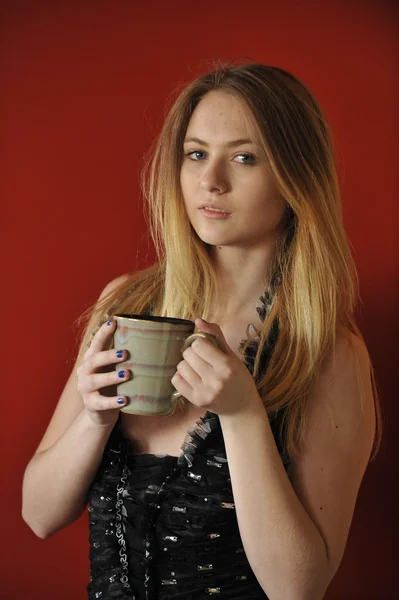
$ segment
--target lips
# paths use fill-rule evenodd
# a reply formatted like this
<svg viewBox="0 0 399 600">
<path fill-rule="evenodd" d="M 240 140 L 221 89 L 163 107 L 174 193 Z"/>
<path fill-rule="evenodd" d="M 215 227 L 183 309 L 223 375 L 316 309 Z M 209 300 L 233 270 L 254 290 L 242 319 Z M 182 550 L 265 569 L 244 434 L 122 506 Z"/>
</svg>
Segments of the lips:
<svg viewBox="0 0 399 600">
<path fill-rule="evenodd" d="M 199 209 L 199 212 L 205 219 L 215 221 L 222 221 L 230 219 L 231 215 L 231 214 L 222 210 L 217 209 L 208 207 L 209 208 L 205 207 Z"/>
<path fill-rule="evenodd" d="M 203 204 L 203 205 L 200 206 L 200 209 L 205 209 L 209 211 L 220 212 L 220 213 L 231 214 L 226 209 L 220 206 Z"/>
</svg>

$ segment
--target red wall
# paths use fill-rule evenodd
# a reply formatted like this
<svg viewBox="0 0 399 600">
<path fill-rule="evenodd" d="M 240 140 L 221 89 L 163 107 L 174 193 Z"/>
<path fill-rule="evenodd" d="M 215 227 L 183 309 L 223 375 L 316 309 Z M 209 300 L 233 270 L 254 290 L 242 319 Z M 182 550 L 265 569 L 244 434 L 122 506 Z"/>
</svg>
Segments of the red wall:
<svg viewBox="0 0 399 600">
<path fill-rule="evenodd" d="M 341 0 L 326 2 L 267 1 L 137 2 L 10 1 L 2 3 L 1 34 L 2 43 L 1 100 L 3 197 L 2 234 L 3 241 L 2 344 L 5 358 L 2 406 L 2 455 L 6 473 L 1 512 L 7 539 L 1 565 L 0 599 L 84 600 L 88 573 L 87 517 L 48 540 L 38 540 L 20 518 L 21 482 L 24 467 L 37 446 L 71 368 L 75 350 L 74 321 L 111 278 L 152 260 L 141 237 L 146 233 L 139 203 L 138 173 L 141 159 L 162 121 L 166 96 L 180 83 L 189 80 L 213 58 L 247 57 L 288 69 L 304 80 L 321 100 L 333 129 L 340 164 L 346 227 L 355 252 L 363 301 L 359 319 L 376 367 L 385 419 L 385 439 L 380 455 L 367 472 L 359 494 L 357 509 L 343 563 L 326 596 L 329 600 L 394 598 L 395 513 L 394 472 L 397 461 L 397 366 L 394 362 L 398 329 L 397 179 L 398 151 L 396 104 L 398 97 L 395 28 L 398 21 L 393 2 Z"/>
</svg>

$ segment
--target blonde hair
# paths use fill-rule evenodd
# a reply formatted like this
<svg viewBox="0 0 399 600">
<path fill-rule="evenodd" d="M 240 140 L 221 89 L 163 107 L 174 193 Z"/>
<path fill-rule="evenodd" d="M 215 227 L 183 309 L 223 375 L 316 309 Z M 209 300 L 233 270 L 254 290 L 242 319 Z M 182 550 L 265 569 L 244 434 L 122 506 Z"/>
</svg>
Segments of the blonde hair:
<svg viewBox="0 0 399 600">
<path fill-rule="evenodd" d="M 267 369 L 258 384 L 268 414 L 284 408 L 286 450 L 290 456 L 298 452 L 305 431 L 307 399 L 324 358 L 334 348 L 337 330 L 348 331 L 363 339 L 353 316 L 358 297 L 358 286 L 356 270 L 344 230 L 332 140 L 328 126 L 320 107 L 309 90 L 294 76 L 279 68 L 256 64 L 217 64 L 212 71 L 200 76 L 183 89 L 171 107 L 150 158 L 143 169 L 142 186 L 151 232 L 159 262 L 148 269 L 133 274 L 94 308 L 100 322 L 118 312 L 143 313 L 150 307 L 152 314 L 192 319 L 200 315 L 206 318 L 217 292 L 215 272 L 206 247 L 191 226 L 185 211 L 180 185 L 180 170 L 183 158 L 183 141 L 192 114 L 199 101 L 209 92 L 217 90 L 231 94 L 245 105 L 260 135 L 265 154 L 282 196 L 288 205 L 284 220 L 284 231 L 278 242 L 273 269 L 281 275 L 271 291 L 272 303 L 260 333 L 260 341 L 255 359 L 254 376 L 261 372 L 260 358 L 274 322 L 278 321 L 278 337 Z M 381 418 L 374 376 L 371 368 L 377 424 L 372 457 L 377 453 L 381 437 Z M 249 338 L 243 352 L 254 338 Z"/>
</svg>

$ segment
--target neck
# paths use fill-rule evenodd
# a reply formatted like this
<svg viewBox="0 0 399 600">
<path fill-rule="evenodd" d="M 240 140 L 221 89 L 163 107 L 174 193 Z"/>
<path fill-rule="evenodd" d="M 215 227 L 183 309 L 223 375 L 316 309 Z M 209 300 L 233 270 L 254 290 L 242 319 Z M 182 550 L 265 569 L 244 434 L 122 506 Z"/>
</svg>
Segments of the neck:
<svg viewBox="0 0 399 600">
<path fill-rule="evenodd" d="M 256 306 L 271 278 L 271 268 L 274 247 L 248 249 L 214 246 L 211 250 L 211 256 L 215 267 L 217 278 L 217 290 L 219 298 L 219 306 L 213 305 L 211 309 L 210 319 L 219 323 L 237 318 L 246 318 L 256 314 Z"/>
</svg>

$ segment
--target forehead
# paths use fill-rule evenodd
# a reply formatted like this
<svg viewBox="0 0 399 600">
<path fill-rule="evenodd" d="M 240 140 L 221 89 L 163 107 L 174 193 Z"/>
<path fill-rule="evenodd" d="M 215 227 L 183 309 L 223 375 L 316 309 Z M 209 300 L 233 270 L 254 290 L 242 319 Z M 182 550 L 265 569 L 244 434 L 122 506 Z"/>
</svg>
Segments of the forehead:
<svg viewBox="0 0 399 600">
<path fill-rule="evenodd" d="M 194 110 L 187 129 L 187 135 L 191 135 L 196 136 L 202 139 L 229 138 L 250 138 L 254 140 L 259 135 L 249 108 L 242 101 L 231 94 L 219 91 L 213 91 L 208 93 L 203 97 Z"/>
</svg>

